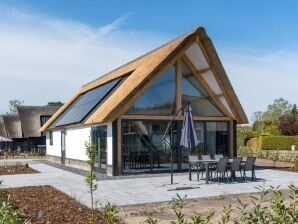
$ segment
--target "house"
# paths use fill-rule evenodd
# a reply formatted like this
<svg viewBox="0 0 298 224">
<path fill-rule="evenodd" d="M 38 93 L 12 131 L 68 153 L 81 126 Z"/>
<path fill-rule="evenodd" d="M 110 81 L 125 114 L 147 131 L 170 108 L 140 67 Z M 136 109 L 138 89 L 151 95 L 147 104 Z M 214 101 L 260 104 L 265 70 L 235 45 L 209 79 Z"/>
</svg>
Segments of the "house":
<svg viewBox="0 0 298 224">
<path fill-rule="evenodd" d="M 174 170 L 181 171 L 188 168 L 188 154 L 223 154 L 230 157 L 236 156 L 236 124 L 248 123 L 247 118 L 222 65 L 214 47 L 204 28 L 201 27 L 168 43 L 132 61 L 85 85 L 62 107 L 53 115 L 40 130 L 47 133 L 47 156 L 49 160 L 76 167 L 86 168 L 85 143 L 90 141 L 98 147 L 97 171 L 113 175 L 121 175 L 133 173 L 166 172 L 170 170 L 170 147 L 162 139 L 168 123 L 177 110 L 187 103 L 191 103 L 195 128 L 199 141 L 199 145 L 191 150 L 180 147 L 178 143 L 180 138 L 183 116 L 183 110 L 178 114 L 172 127 L 171 133 L 166 133 L 165 137 L 174 147 Z"/>
<path fill-rule="evenodd" d="M 46 122 L 61 106 L 22 106 L 17 107 L 18 114 L 14 115 L 2 115 L 0 121 L 0 135 L 4 137 L 9 138 L 13 140 L 11 143 L 2 145 L 8 146 L 14 150 L 19 148 L 23 151 L 33 149 L 33 148 L 37 149 L 39 145 L 46 145 L 46 139 L 45 134 L 39 131 L 39 130 Z"/>
</svg>

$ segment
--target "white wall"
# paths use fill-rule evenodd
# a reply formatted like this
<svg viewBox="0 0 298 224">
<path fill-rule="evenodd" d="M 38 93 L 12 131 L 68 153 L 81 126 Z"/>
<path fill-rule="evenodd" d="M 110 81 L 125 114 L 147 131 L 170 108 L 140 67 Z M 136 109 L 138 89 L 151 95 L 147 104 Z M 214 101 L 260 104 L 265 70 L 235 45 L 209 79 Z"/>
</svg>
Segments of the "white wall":
<svg viewBox="0 0 298 224">
<path fill-rule="evenodd" d="M 65 157 L 68 159 L 73 159 L 86 161 L 87 157 L 85 154 L 85 142 L 90 140 L 91 131 L 91 127 L 79 127 L 81 128 L 66 129 L 66 134 L 65 138 L 66 146 Z M 50 145 L 50 135 L 48 131 L 46 137 L 47 154 L 54 156 L 61 156 L 61 131 L 53 131 L 53 145 Z M 113 144 L 112 127 L 112 123 L 102 124 L 107 126 L 107 164 L 112 166 L 113 160 Z"/>
<path fill-rule="evenodd" d="M 50 132 L 47 132 L 46 135 L 46 150 L 48 155 L 56 156 L 60 157 L 61 155 L 61 132 L 59 131 L 54 131 L 52 132 L 53 140 L 53 145 L 50 145 Z"/>
<path fill-rule="evenodd" d="M 113 144 L 112 127 L 112 123 L 108 123 L 107 126 L 107 163 L 108 165 L 112 165 L 113 161 Z"/>
<path fill-rule="evenodd" d="M 80 127 L 82 128 L 71 129 L 67 129 L 66 132 L 65 143 L 66 141 L 66 158 L 70 159 L 83 160 L 83 161 L 87 160 L 87 157 L 85 153 L 85 142 L 90 140 L 91 131 L 91 127 Z"/>
</svg>

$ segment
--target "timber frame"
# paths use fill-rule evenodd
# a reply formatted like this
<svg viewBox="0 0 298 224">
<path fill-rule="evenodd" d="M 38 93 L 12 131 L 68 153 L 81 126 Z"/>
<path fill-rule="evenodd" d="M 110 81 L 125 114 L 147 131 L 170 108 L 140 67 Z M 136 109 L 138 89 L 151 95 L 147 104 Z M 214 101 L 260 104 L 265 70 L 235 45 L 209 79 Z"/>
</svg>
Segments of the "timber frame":
<svg viewBox="0 0 298 224">
<path fill-rule="evenodd" d="M 159 77 L 163 73 L 172 66 L 175 65 L 175 83 L 176 87 L 175 96 L 175 110 L 178 111 L 182 105 L 182 75 L 182 68 L 184 64 L 189 68 L 190 72 L 202 86 L 208 95 L 207 98 L 212 101 L 223 115 L 215 117 L 211 116 L 193 116 L 193 120 L 198 121 L 210 121 L 219 122 L 223 121 L 228 123 L 229 143 L 229 152 L 231 157 L 236 154 L 236 124 L 243 124 L 249 122 L 216 52 L 214 45 L 206 33 L 205 28 L 199 27 L 193 31 L 178 38 L 136 59 L 81 87 L 68 102 L 63 105 L 44 125 L 40 130 L 42 132 L 72 128 L 78 128 L 100 124 L 113 123 L 113 155 L 113 172 L 117 175 L 122 175 L 122 120 L 156 120 L 167 121 L 172 120 L 172 116 L 134 115 L 126 113 L 133 104 Z M 57 127 L 52 126 L 55 122 L 77 99 L 81 95 L 93 89 L 124 76 L 126 77 L 116 89 L 94 109 L 90 113 L 82 122 Z M 176 118 L 176 120 L 184 120 L 182 113 L 181 111 Z"/>
<path fill-rule="evenodd" d="M 100 86 L 119 77 L 129 74 L 125 81 L 113 92 L 113 94 L 91 113 L 80 125 L 89 125 L 103 123 L 112 122 L 121 116 L 125 114 L 136 99 L 145 92 L 148 87 L 157 79 L 160 74 L 174 64 L 176 65 L 176 82 L 178 87 L 181 81 L 178 74 L 181 73 L 181 61 L 187 64 L 195 76 L 203 86 L 222 112 L 228 117 L 237 121 L 238 124 L 248 123 L 248 120 L 228 78 L 212 43 L 210 39 L 207 35 L 204 28 L 200 27 L 191 32 L 182 36 L 139 58 L 122 66 L 119 68 L 83 86 L 65 105 L 61 107 L 41 129 L 43 132 L 52 128 L 51 126 L 58 117 L 82 94 L 90 90 Z M 198 70 L 189 57 L 185 52 L 192 44 L 197 44 L 201 50 L 209 67 Z M 223 92 L 217 95 L 204 78 L 204 74 L 211 72 Z M 179 87 L 177 90 L 178 103 L 182 101 L 179 98 Z M 179 108 L 180 104 L 176 104 L 176 108 Z M 225 99 L 223 103 L 222 97 Z"/>
</svg>

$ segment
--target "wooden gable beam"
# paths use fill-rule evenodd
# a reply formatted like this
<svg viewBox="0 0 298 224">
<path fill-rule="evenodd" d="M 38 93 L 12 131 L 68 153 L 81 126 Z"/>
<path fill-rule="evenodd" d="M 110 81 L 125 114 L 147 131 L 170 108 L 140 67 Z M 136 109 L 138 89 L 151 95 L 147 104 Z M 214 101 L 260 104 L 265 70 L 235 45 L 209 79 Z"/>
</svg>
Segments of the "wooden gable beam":
<svg viewBox="0 0 298 224">
<path fill-rule="evenodd" d="M 228 88 L 232 88 L 231 83 L 229 86 L 227 82 L 228 81 L 224 82 L 222 78 L 220 78 L 218 74 L 222 72 L 218 66 L 214 63 L 213 62 L 212 57 L 215 57 L 211 55 L 210 54 L 211 50 L 215 52 L 215 49 L 211 49 L 210 42 L 206 43 L 208 37 L 207 37 L 205 33 L 203 37 L 202 38 L 203 33 L 200 33 L 200 38 L 197 39 L 197 43 L 202 51 L 203 54 L 216 80 L 220 86 L 221 89 L 224 96 L 234 115 L 234 120 L 235 118 L 238 122 L 241 120 L 238 112 L 239 108 L 236 109 L 235 105 L 238 100 L 236 96 L 231 96 L 231 92 L 234 91 Z M 234 100 L 229 100 L 232 98 Z"/>
<path fill-rule="evenodd" d="M 120 103 L 109 113 L 105 117 L 100 114 L 101 118 L 97 118 L 96 120 L 100 120 L 100 122 L 109 122 L 113 121 L 118 118 L 122 115 L 126 113 L 136 100 L 146 91 L 148 87 L 152 85 L 157 78 L 171 66 L 175 64 L 185 51 L 187 49 L 194 43 L 196 35 L 194 34 L 188 36 L 162 61 L 154 68 L 152 70 L 149 74 L 145 74 L 146 78 L 143 79 L 142 83 L 138 86 L 131 92 L 130 92 L 129 96 Z M 88 118 L 85 124 L 90 124 L 94 123 L 93 118 L 98 116 L 96 114 L 95 116 Z M 126 82 L 129 80 L 127 78 Z"/>
<path fill-rule="evenodd" d="M 197 70 L 196 69 L 196 73 L 200 75 L 202 75 L 206 73 L 212 69 L 208 68 L 205 68 L 207 69 Z"/>
<path fill-rule="evenodd" d="M 182 57 L 183 60 L 188 66 L 193 73 L 194 75 L 207 92 L 211 98 L 216 104 L 224 115 L 233 119 L 233 117 L 220 100 L 218 96 L 212 89 L 202 76 L 201 73 L 198 73 L 196 68 L 186 54 L 185 53 Z"/>
</svg>

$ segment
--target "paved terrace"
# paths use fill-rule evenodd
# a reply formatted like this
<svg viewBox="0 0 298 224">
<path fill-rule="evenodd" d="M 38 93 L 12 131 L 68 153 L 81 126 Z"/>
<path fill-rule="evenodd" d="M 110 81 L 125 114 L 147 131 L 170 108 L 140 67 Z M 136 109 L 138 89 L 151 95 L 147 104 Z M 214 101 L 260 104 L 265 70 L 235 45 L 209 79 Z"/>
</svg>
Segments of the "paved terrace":
<svg viewBox="0 0 298 224">
<path fill-rule="evenodd" d="M 174 174 L 174 185 L 169 185 L 170 181 L 170 175 L 166 174 L 146 177 L 126 178 L 108 179 L 98 181 L 98 189 L 95 193 L 95 198 L 103 204 L 108 201 L 118 206 L 139 204 L 157 202 L 168 201 L 175 197 L 176 193 L 182 194 L 187 194 L 189 198 L 195 198 L 224 195 L 257 192 L 256 187 L 260 185 L 264 182 L 269 185 L 276 186 L 281 186 L 281 188 L 285 188 L 292 183 L 298 184 L 298 173 L 273 170 L 257 170 L 256 173 L 258 180 L 254 182 L 249 181 L 245 182 L 218 185 L 215 181 L 207 186 L 202 179 L 199 183 L 195 180 L 196 174 L 193 175 L 193 181 L 189 181 L 187 173 L 179 174 Z M 88 206 L 90 205 L 90 201 L 88 191 L 84 181 L 84 176 L 72 172 L 35 161 L 30 161 L 30 166 L 41 172 L 36 174 L 8 175 L 0 177 L 4 182 L 2 186 L 6 188 L 11 187 L 16 187 L 40 185 L 50 185 L 63 192 L 71 196 Z M 175 190 L 176 187 L 192 187 L 195 189 L 183 190 Z"/>
</svg>

